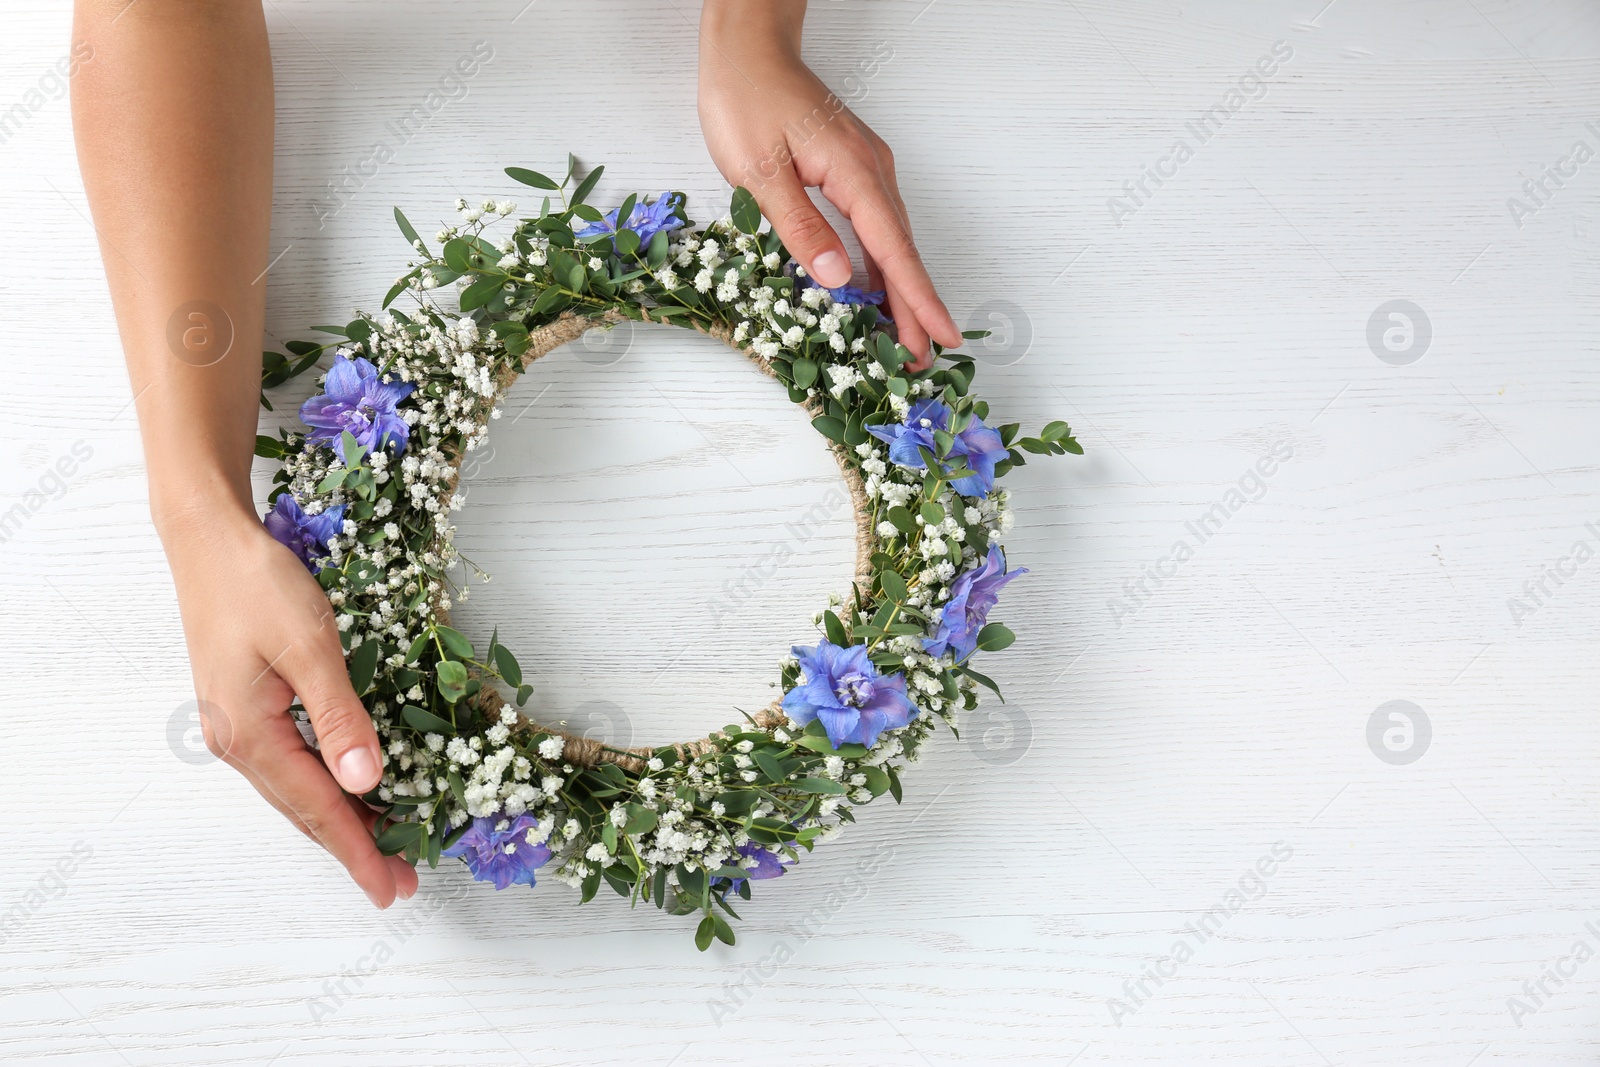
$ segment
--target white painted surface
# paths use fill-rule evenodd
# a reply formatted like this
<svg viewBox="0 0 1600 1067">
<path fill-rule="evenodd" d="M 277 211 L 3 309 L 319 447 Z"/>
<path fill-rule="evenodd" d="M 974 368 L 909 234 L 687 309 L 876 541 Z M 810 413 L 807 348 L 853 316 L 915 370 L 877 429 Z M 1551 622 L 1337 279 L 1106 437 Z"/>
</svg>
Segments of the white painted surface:
<svg viewBox="0 0 1600 1067">
<path fill-rule="evenodd" d="M 696 954 L 683 925 L 608 899 L 578 910 L 563 886 L 499 899 L 438 873 L 414 903 L 379 917 L 335 869 L 225 768 L 181 762 L 168 720 L 189 694 L 175 605 L 151 530 L 128 392 L 60 99 L 0 148 L 0 204 L 11 252 L 0 265 L 0 495 L 6 508 L 79 440 L 94 456 L 0 553 L 8 775 L 0 915 L 20 916 L 5 939 L 0 1055 L 9 1064 L 699 1063 L 1562 1064 L 1600 1060 L 1600 962 L 1591 960 L 1521 1020 L 1507 1002 L 1600 929 L 1595 633 L 1600 563 L 1583 567 L 1518 628 L 1505 603 L 1600 520 L 1594 459 L 1600 163 L 1591 162 L 1519 229 L 1505 201 L 1580 139 L 1600 148 L 1600 12 L 1583 1 L 1177 3 L 885 1 L 813 4 L 809 53 L 836 86 L 883 40 L 895 51 L 857 106 L 895 148 L 922 246 L 959 318 L 998 298 L 1021 307 L 1033 337 L 1025 358 L 982 374 L 978 387 L 1007 418 L 1072 420 L 1090 456 L 1021 470 L 1012 556 L 1032 570 L 1004 604 L 1023 640 L 991 663 L 1031 729 L 1031 747 L 1003 768 L 946 736 L 910 778 L 906 806 L 873 805 L 853 833 L 747 905 L 739 947 Z M 707 607 L 726 575 L 757 566 L 832 483 L 829 463 L 773 387 L 710 342 L 654 331 L 608 368 L 558 352 L 517 388 L 512 412 L 545 391 L 474 479 L 461 542 L 496 574 L 462 618 L 499 626 L 540 670 L 540 705 L 562 715 L 596 699 L 623 708 L 638 739 L 691 735 L 764 698 L 773 661 L 848 568 L 847 523 L 833 517 L 749 608 L 721 617 Z M 436 3 L 278 0 L 269 5 L 280 99 L 271 327 L 280 338 L 377 299 L 403 256 L 388 208 L 431 221 L 454 196 L 508 195 L 502 165 L 555 166 L 568 148 L 608 166 L 607 193 L 683 187 L 704 219 L 726 202 L 694 123 L 692 4 L 555 0 Z M 478 39 L 498 58 L 323 229 L 311 205 Z M 1294 58 L 1136 214 L 1115 226 L 1105 203 L 1281 39 Z M 1279 440 L 1295 452 L 1251 502 L 1119 628 L 1106 605 Z M 1277 844 L 1291 852 L 1251 900 L 1118 1027 L 1107 1006 Z M 10 0 L 0 56 L 0 108 L 21 99 L 68 45 L 66 4 Z M 1434 336 L 1420 363 L 1390 367 L 1367 348 L 1367 317 L 1396 297 L 1425 308 Z M 1365 740 L 1368 716 L 1394 698 L 1426 709 L 1432 746 L 1407 767 L 1380 762 Z M 326 1018 L 313 1005 L 382 941 L 394 953 Z M 82 840 L 94 853 L 37 909 L 27 895 Z M 749 1001 L 719 1021 L 710 1006 L 749 973 Z"/>
</svg>

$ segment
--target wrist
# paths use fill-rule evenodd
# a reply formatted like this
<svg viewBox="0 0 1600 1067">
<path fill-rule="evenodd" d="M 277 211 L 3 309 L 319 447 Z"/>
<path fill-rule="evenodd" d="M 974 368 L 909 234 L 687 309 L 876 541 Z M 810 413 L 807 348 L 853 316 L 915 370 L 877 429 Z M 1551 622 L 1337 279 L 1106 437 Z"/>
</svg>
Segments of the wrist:
<svg viewBox="0 0 1600 1067">
<path fill-rule="evenodd" d="M 751 50 L 773 50 L 799 54 L 807 0 L 704 0 L 700 28 L 703 39 L 701 51 L 702 59 L 712 58 L 706 47 L 714 45 L 729 56 L 737 54 L 748 55 Z"/>
<path fill-rule="evenodd" d="M 263 528 L 256 511 L 248 478 L 240 479 L 220 470 L 189 470 L 176 477 L 152 475 L 150 481 L 150 510 L 153 523 L 169 558 L 201 547 L 212 548 L 218 541 L 261 533 Z"/>
</svg>

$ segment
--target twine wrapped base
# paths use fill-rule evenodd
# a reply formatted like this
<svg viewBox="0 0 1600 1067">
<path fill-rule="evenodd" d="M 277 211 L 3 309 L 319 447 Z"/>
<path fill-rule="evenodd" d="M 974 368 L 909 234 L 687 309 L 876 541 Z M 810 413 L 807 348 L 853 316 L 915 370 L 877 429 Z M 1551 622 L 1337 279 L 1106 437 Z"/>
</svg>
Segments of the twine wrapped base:
<svg viewBox="0 0 1600 1067">
<path fill-rule="evenodd" d="M 530 333 L 530 345 L 515 368 L 502 371 L 497 380 L 497 402 L 531 363 L 592 330 L 634 320 L 613 309 L 601 316 L 587 317 L 568 313 Z M 829 448 L 837 462 L 851 500 L 855 517 L 855 584 L 866 586 L 872 577 L 871 560 L 875 537 L 871 505 L 858 472 L 845 445 L 829 440 Z M 647 761 L 660 746 L 614 747 L 595 739 L 574 734 L 525 719 L 528 726 L 564 738 L 563 760 L 586 769 L 609 762 L 635 773 L 643 772 Z M 696 322 L 693 328 L 743 354 L 770 377 L 776 377 L 770 361 L 733 341 L 731 329 L 720 324 L 708 327 Z M 787 717 L 776 700 L 750 717 L 757 727 L 768 730 L 785 724 Z M 506 702 L 505 697 L 493 686 L 481 689 L 474 699 L 476 706 L 492 718 Z M 711 737 L 670 745 L 681 759 L 690 759 L 716 747 Z M 808 397 L 801 406 L 814 417 L 824 413 L 823 401 L 815 395 Z M 452 457 L 456 464 L 446 496 L 452 495 L 458 487 L 460 455 Z M 449 624 L 449 614 L 434 602 L 432 614 L 441 624 Z"/>
</svg>

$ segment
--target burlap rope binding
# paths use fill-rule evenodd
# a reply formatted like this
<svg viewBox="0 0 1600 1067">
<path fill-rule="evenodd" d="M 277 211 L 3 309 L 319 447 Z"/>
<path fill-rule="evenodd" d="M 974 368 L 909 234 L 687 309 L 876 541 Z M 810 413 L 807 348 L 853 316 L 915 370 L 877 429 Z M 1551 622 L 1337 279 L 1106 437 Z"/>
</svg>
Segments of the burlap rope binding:
<svg viewBox="0 0 1600 1067">
<path fill-rule="evenodd" d="M 532 362 L 576 339 L 589 329 L 606 328 L 631 319 L 612 309 L 599 317 L 579 316 L 569 313 L 530 333 L 531 344 L 515 369 L 504 371 L 498 376 L 496 403 Z M 856 522 L 856 551 L 855 582 L 864 589 L 870 581 L 874 536 L 872 511 L 863 483 L 844 445 L 828 441 L 852 501 Z M 601 762 L 611 762 L 638 774 L 655 749 L 649 746 L 613 747 L 600 740 L 576 736 L 559 729 L 539 724 L 537 728 L 565 738 L 564 759 L 577 766 L 592 767 Z M 733 341 L 731 329 L 719 324 L 708 328 L 696 322 L 693 328 L 739 351 L 769 376 L 775 376 L 769 361 Z M 778 699 L 752 716 L 757 726 L 770 729 L 787 721 Z M 506 699 L 493 685 L 485 685 L 475 699 L 480 709 L 494 716 Z M 672 745 L 682 760 L 714 748 L 710 737 Z M 824 404 L 814 395 L 801 405 L 814 417 L 824 413 Z M 453 494 L 459 481 L 459 456 L 452 457 L 456 464 L 445 498 Z M 432 615 L 442 624 L 449 624 L 449 614 L 434 602 Z"/>
</svg>

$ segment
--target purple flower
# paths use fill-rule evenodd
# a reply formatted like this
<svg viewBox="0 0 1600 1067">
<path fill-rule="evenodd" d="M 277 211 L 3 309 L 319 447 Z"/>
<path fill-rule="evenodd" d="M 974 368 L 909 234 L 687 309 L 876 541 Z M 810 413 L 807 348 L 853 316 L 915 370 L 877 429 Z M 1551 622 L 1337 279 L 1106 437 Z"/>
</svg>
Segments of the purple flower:
<svg viewBox="0 0 1600 1067">
<path fill-rule="evenodd" d="M 890 323 L 894 321 L 887 312 L 881 308 L 885 301 L 885 292 L 881 290 L 867 291 L 850 284 L 834 288 L 825 288 L 808 274 L 800 279 L 800 288 L 824 288 L 836 304 L 849 305 L 880 305 L 878 321 Z M 785 273 L 793 278 L 795 265 L 792 261 L 785 268 Z"/>
<path fill-rule="evenodd" d="M 909 408 L 904 424 L 867 426 L 868 432 L 890 444 L 889 455 L 892 462 L 908 469 L 921 470 L 926 468 L 920 449 L 935 451 L 934 430 L 948 431 L 951 423 L 952 410 L 938 399 L 920 400 Z M 954 439 L 948 458 L 961 460 L 972 473 L 951 482 L 956 492 L 965 496 L 983 498 L 994 489 L 995 465 L 1009 454 L 997 431 L 986 426 L 980 418 L 973 416 L 968 425 Z"/>
<path fill-rule="evenodd" d="M 849 742 L 872 746 L 884 730 L 904 727 L 920 710 L 908 699 L 904 674 L 883 675 L 871 661 L 864 645 L 840 647 L 824 639 L 813 649 L 794 646 L 791 651 L 799 660 L 803 680 L 783 697 L 782 708 L 795 722 L 803 724 L 819 719 L 834 749 Z"/>
<path fill-rule="evenodd" d="M 742 859 L 739 865 L 748 872 L 748 880 L 763 880 L 783 876 L 786 868 L 784 861 L 777 853 L 752 843 L 747 843 L 738 847 L 738 852 Z M 728 879 L 729 892 L 738 892 L 740 887 L 747 879 Z"/>
<path fill-rule="evenodd" d="M 552 852 L 544 843 L 530 844 L 526 839 L 527 832 L 537 827 L 537 819 L 525 814 L 512 819 L 501 816 L 478 817 L 473 820 L 469 829 L 451 846 L 442 850 L 442 856 L 463 857 L 475 880 L 492 882 L 498 891 L 514 884 L 535 885 L 534 871 L 549 861 Z"/>
<path fill-rule="evenodd" d="M 274 507 L 264 518 L 263 522 L 270 535 L 291 550 L 314 573 L 321 570 L 320 560 L 328 555 L 327 541 L 341 531 L 345 506 L 340 504 L 315 515 L 307 515 L 292 495 L 285 491 L 277 497 Z"/>
<path fill-rule="evenodd" d="M 1015 577 L 1028 572 L 1026 568 L 1007 572 L 1003 553 L 998 545 L 991 544 L 986 558 L 981 566 L 963 572 L 952 585 L 938 628 L 932 637 L 924 639 L 925 650 L 934 657 L 941 657 L 947 651 L 953 651 L 959 663 L 976 651 L 977 635 L 984 625 L 989 612 L 997 602 L 999 590 Z"/>
<path fill-rule="evenodd" d="M 886 293 L 882 290 L 867 291 L 850 284 L 832 288 L 824 287 L 808 274 L 803 280 L 805 288 L 824 288 L 836 304 L 857 305 L 880 305 L 884 303 Z M 880 315 L 880 319 L 888 320 L 886 315 Z"/>
<path fill-rule="evenodd" d="M 682 195 L 663 191 L 653 203 L 637 202 L 622 227 L 633 231 L 639 236 L 641 247 L 646 246 L 657 232 L 670 231 L 683 227 L 685 221 L 677 214 L 683 203 Z M 575 237 L 580 238 L 617 233 L 620 207 L 606 214 L 603 220 L 590 223 L 573 233 Z"/>
<path fill-rule="evenodd" d="M 349 358 L 340 354 L 327 374 L 323 394 L 308 399 L 300 408 L 300 418 L 313 429 L 306 439 L 311 443 L 331 445 L 342 460 L 347 462 L 341 435 L 346 430 L 368 451 L 375 451 L 387 444 L 393 444 L 397 455 L 404 452 L 409 439 L 409 427 L 396 411 L 396 404 L 414 392 L 416 385 L 380 378 L 374 365 L 363 357 Z"/>
</svg>

